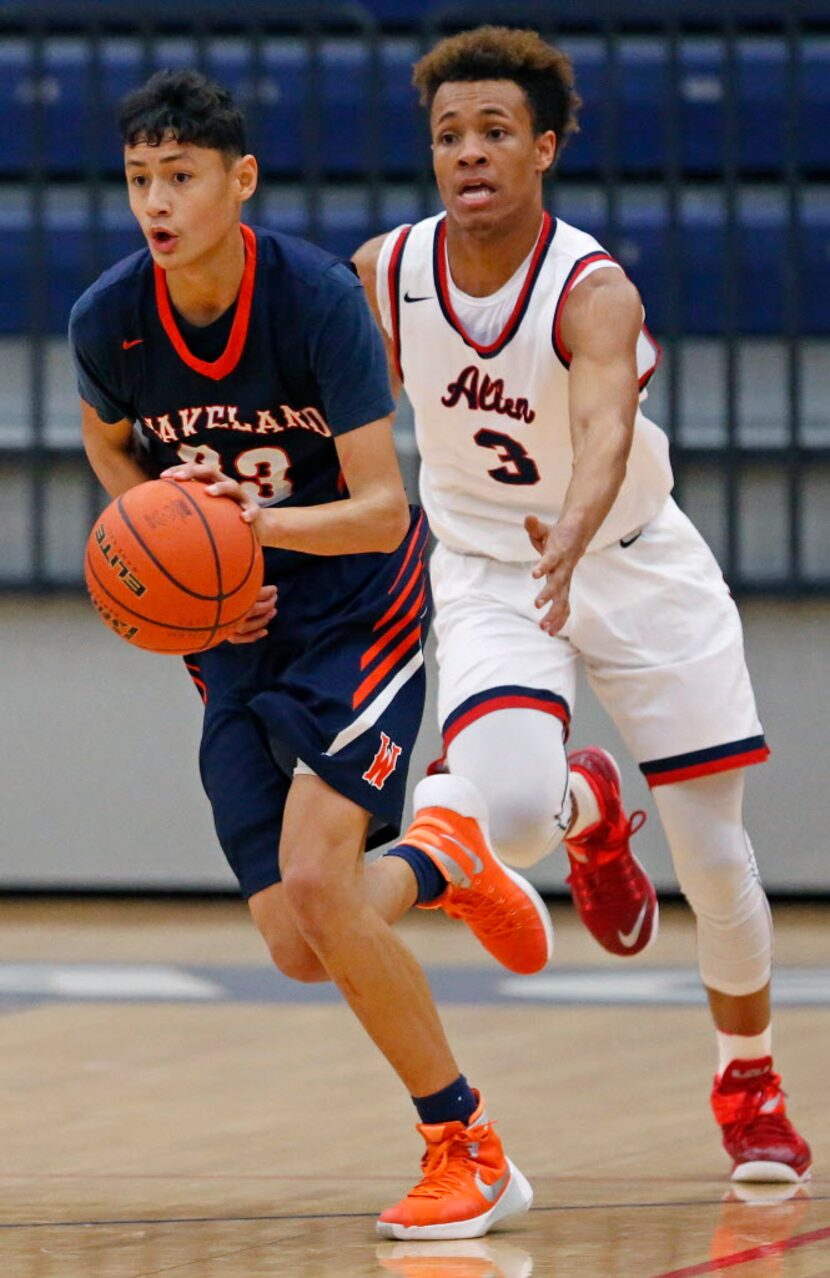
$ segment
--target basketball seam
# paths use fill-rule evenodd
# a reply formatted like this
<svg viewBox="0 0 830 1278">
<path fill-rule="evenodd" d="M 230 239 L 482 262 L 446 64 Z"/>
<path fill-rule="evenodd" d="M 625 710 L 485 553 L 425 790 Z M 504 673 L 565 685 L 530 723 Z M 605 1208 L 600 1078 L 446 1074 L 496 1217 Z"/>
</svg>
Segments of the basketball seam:
<svg viewBox="0 0 830 1278">
<path fill-rule="evenodd" d="M 206 594 L 193 590 L 178 579 L 164 566 L 136 528 L 130 517 L 123 507 L 123 495 L 117 498 L 117 510 L 130 532 L 156 568 L 174 585 L 184 593 L 206 602 L 214 603 L 223 601 L 224 595 L 221 585 L 221 576 L 216 549 L 209 526 L 197 504 L 190 499 L 190 503 L 198 514 L 203 526 L 208 534 L 217 572 L 218 593 Z M 157 482 L 168 484 L 174 484 L 180 489 L 179 481 L 161 480 Z M 181 494 L 189 497 L 188 493 Z"/>
<path fill-rule="evenodd" d="M 169 623 L 139 612 L 128 605 L 111 592 L 106 583 L 99 577 L 94 564 L 87 549 L 85 557 L 85 566 L 102 593 L 119 609 L 140 621 L 144 621 L 162 630 L 175 631 L 181 631 L 187 634 L 208 632 L 215 633 L 217 629 L 223 629 L 236 624 L 249 614 L 250 608 L 224 622 L 218 627 L 211 623 L 201 626 L 170 625 Z"/>
</svg>

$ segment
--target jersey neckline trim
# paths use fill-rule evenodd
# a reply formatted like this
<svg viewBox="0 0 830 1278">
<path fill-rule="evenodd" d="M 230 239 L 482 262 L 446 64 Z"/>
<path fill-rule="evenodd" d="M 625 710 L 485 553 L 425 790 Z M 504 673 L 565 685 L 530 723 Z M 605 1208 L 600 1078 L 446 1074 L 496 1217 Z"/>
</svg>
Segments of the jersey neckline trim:
<svg viewBox="0 0 830 1278">
<path fill-rule="evenodd" d="M 156 305 L 159 317 L 166 334 L 181 360 L 194 371 L 215 381 L 223 379 L 236 369 L 245 346 L 249 325 L 256 271 L 257 253 L 256 235 L 248 225 L 240 224 L 245 250 L 245 261 L 235 314 L 225 349 L 215 361 L 207 361 L 200 359 L 191 352 L 176 322 L 169 296 L 165 273 L 157 264 L 153 263 Z"/>
<path fill-rule="evenodd" d="M 501 333 L 492 344 L 481 346 L 466 332 L 453 307 L 449 288 L 446 246 L 446 218 L 442 216 L 436 227 L 433 244 L 433 270 L 437 297 L 445 318 L 466 344 L 482 358 L 491 358 L 501 352 L 515 335 L 525 314 L 537 279 L 556 230 L 556 221 L 546 210 L 543 215 L 541 228 L 523 284 L 515 305 Z"/>
</svg>

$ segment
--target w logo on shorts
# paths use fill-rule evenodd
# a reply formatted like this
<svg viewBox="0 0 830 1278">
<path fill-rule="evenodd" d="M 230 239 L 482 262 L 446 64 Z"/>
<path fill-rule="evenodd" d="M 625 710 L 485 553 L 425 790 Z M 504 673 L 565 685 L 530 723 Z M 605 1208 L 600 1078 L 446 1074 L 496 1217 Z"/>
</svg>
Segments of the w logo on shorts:
<svg viewBox="0 0 830 1278">
<path fill-rule="evenodd" d="M 368 769 L 363 775 L 364 780 L 380 791 L 396 767 L 402 748 L 393 742 L 385 732 L 380 733 L 380 745 L 374 758 Z"/>
</svg>

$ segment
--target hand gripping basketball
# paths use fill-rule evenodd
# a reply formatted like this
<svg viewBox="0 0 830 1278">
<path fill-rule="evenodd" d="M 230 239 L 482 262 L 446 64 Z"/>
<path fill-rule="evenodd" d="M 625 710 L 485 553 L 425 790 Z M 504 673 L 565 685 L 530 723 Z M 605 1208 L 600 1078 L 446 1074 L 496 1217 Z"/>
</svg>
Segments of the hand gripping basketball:
<svg viewBox="0 0 830 1278">
<path fill-rule="evenodd" d="M 265 569 L 258 537 L 237 501 L 223 495 L 210 495 L 203 481 L 163 477 L 132 488 L 110 503 L 96 522 L 87 541 L 84 572 L 90 596 L 104 623 L 133 645 L 158 652 L 183 654 L 208 649 L 233 635 L 258 601 Z"/>
</svg>

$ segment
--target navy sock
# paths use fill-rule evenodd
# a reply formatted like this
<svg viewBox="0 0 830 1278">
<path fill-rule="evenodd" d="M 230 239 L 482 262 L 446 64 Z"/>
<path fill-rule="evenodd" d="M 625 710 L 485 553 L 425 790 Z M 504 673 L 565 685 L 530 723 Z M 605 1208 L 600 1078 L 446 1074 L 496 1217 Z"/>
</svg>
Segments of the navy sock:
<svg viewBox="0 0 830 1278">
<path fill-rule="evenodd" d="M 458 1120 L 466 1125 L 478 1103 L 475 1096 L 462 1074 L 455 1081 L 440 1091 L 427 1096 L 412 1098 L 422 1123 L 427 1124 L 440 1124 Z"/>
<path fill-rule="evenodd" d="M 409 864 L 416 878 L 418 890 L 417 904 L 426 904 L 435 900 L 445 891 L 447 884 L 446 878 L 428 855 L 420 849 L 404 844 L 400 844 L 389 850 L 385 856 L 398 856 Z"/>
</svg>

